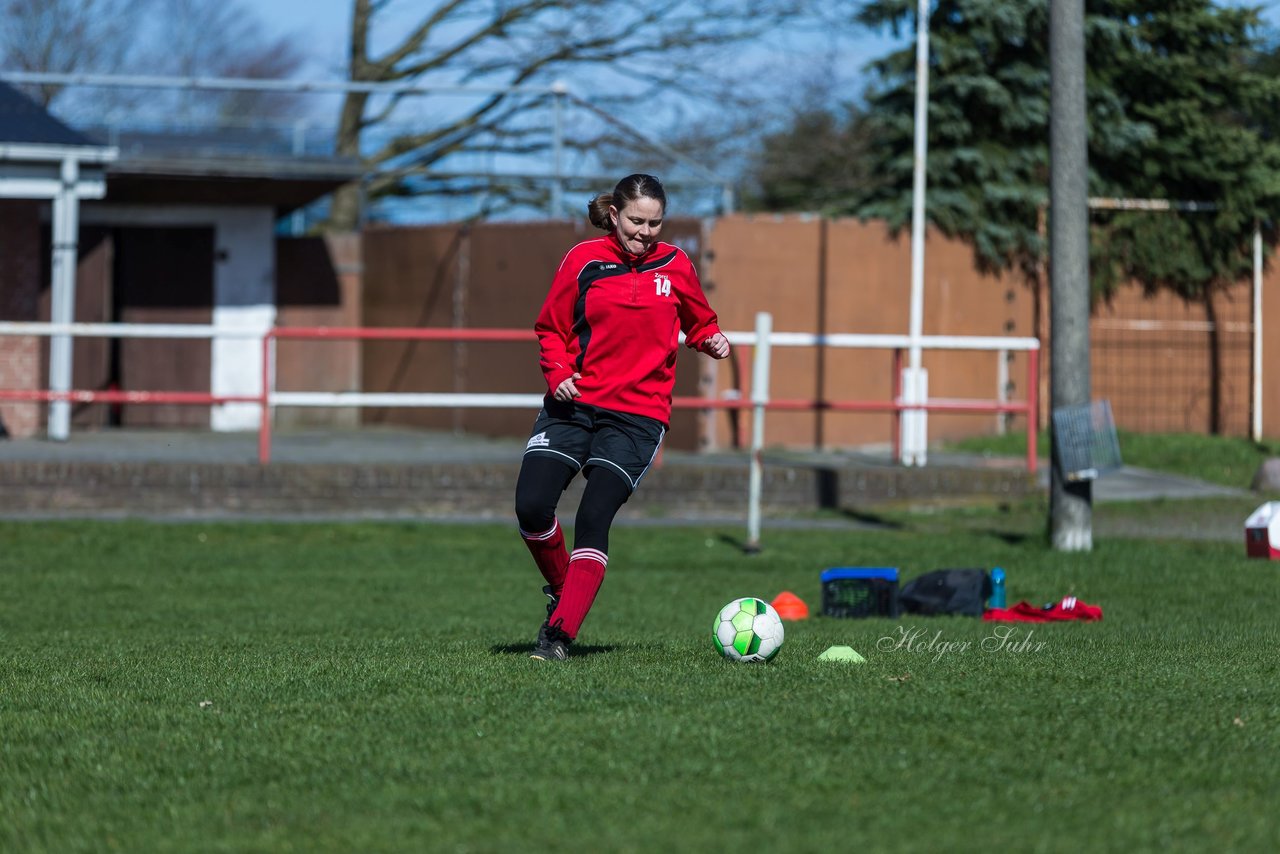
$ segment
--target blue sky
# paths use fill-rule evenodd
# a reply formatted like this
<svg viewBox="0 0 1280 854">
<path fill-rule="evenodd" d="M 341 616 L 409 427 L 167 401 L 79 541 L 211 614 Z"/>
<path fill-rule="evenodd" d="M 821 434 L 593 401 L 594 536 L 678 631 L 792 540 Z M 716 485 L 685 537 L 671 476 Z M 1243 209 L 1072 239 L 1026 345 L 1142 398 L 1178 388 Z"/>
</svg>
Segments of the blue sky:
<svg viewBox="0 0 1280 854">
<path fill-rule="evenodd" d="M 314 58 L 305 76 L 317 78 L 339 77 L 343 72 L 346 39 L 350 24 L 351 0 L 271 0 L 254 6 L 254 12 L 274 33 L 298 33 L 302 44 L 310 48 Z M 843 41 L 840 46 L 841 61 L 840 74 L 847 81 L 855 77 L 864 62 L 886 53 L 895 44 L 891 39 L 866 33 Z M 388 21 L 400 21 L 406 28 L 419 18 L 424 4 L 402 1 L 391 5 L 387 11 Z M 793 40 L 779 49 L 795 61 L 813 54 L 812 45 Z M 818 50 L 825 50 L 825 45 L 817 44 Z"/>
<path fill-rule="evenodd" d="M 771 33 L 769 39 L 737 50 L 744 70 L 740 76 L 758 78 L 749 81 L 748 91 L 760 92 L 761 108 L 757 118 L 765 123 L 792 105 L 785 93 L 795 91 L 795 84 L 818 79 L 840 100 L 856 98 L 863 89 L 862 68 L 867 62 L 892 50 L 896 42 L 889 37 L 863 31 L 843 34 L 838 40 L 828 33 Z M 273 0 L 255 5 L 254 12 L 273 34 L 293 34 L 312 59 L 296 76 L 308 79 L 339 79 L 343 77 L 352 2 L 348 0 Z M 399 0 L 390 4 L 374 30 L 374 51 L 384 49 L 421 19 L 424 10 L 436 5 L 415 0 Z M 676 120 L 669 114 L 639 114 L 627 120 L 648 133 L 663 133 Z M 576 82 L 570 73 L 564 78 L 570 89 L 590 98 L 590 84 L 599 80 Z M 414 108 L 412 101 L 405 101 L 396 112 L 394 122 L 411 120 Z M 318 104 L 337 103 L 314 98 L 318 115 L 333 115 L 337 108 Z M 449 98 L 435 98 L 433 109 L 448 109 Z"/>
<path fill-rule="evenodd" d="M 340 75 L 346 39 L 350 23 L 351 0 L 270 0 L 253 6 L 254 13 L 274 32 L 282 34 L 296 33 L 300 36 L 299 41 L 316 55 L 307 76 L 323 79 Z"/>
<path fill-rule="evenodd" d="M 348 0 L 268 0 L 253 6 L 254 11 L 273 32 L 298 34 L 300 43 L 309 49 L 313 59 L 302 75 L 316 80 L 342 77 L 352 2 Z M 842 88 L 855 87 L 860 90 L 861 69 L 865 63 L 886 53 L 897 43 L 886 35 L 866 32 L 840 41 L 835 51 L 840 55 L 838 85 Z M 821 43 L 820 37 L 813 37 L 811 43 L 793 38 L 790 43 L 773 51 L 788 65 L 802 64 L 816 53 L 828 51 L 833 46 Z M 419 17 L 424 4 L 410 0 L 392 3 L 386 13 L 387 20 L 401 22 L 406 28 Z M 1264 7 L 1264 17 L 1275 27 L 1280 28 L 1280 0 L 1221 0 L 1223 5 Z"/>
<path fill-rule="evenodd" d="M 856 97 L 863 89 L 862 67 L 868 62 L 889 52 L 899 45 L 910 43 L 910 38 L 895 40 L 887 35 L 863 32 L 834 41 L 820 34 L 794 35 L 785 40 L 771 39 L 770 44 L 742 50 L 745 67 L 754 69 L 765 63 L 785 74 L 803 76 L 805 68 L 812 68 L 814 76 L 824 67 L 820 58 L 827 54 L 837 57 L 828 89 L 844 99 Z M 350 26 L 351 0 L 267 0 L 253 6 L 254 12 L 273 34 L 295 34 L 298 42 L 311 56 L 310 64 L 297 76 L 308 79 L 339 79 L 343 78 L 347 34 Z M 375 30 L 375 50 L 386 46 L 377 44 L 378 32 L 398 34 L 414 24 L 431 4 L 412 0 L 399 0 L 390 6 L 380 28 Z M 1266 9 L 1264 14 L 1273 27 L 1280 25 L 1280 0 L 1253 3 L 1246 0 L 1219 0 L 1224 5 L 1260 5 Z M 652 116 L 653 127 L 639 127 L 647 133 L 661 133 L 671 117 Z M 412 108 L 407 102 L 397 113 L 397 120 L 412 121 Z M 585 92 L 570 76 L 566 81 L 572 89 Z M 317 114 L 326 117 L 335 113 L 331 105 Z M 766 121 L 767 106 L 760 117 Z M 780 100 L 776 104 L 781 107 L 787 106 Z M 441 109 L 437 98 L 435 109 Z"/>
<path fill-rule="evenodd" d="M 811 69 L 810 75 L 830 83 L 830 91 L 845 99 L 855 97 L 862 91 L 861 68 L 868 61 L 893 49 L 894 40 L 869 33 L 859 33 L 835 43 L 822 33 L 779 35 L 774 33 L 768 42 L 742 49 L 743 67 L 758 68 L 764 64 L 773 70 L 757 83 L 793 79 Z M 272 0 L 254 5 L 254 12 L 273 34 L 293 34 L 313 58 L 297 76 L 309 79 L 340 79 L 344 74 L 346 43 L 350 25 L 352 0 Z M 411 0 L 392 2 L 380 27 L 374 29 L 375 50 L 388 46 L 377 42 L 379 33 L 400 35 L 420 19 L 424 9 L 435 5 Z M 672 126 L 672 115 L 640 114 L 629 118 L 629 122 L 651 136 L 660 136 Z M 767 123 L 769 114 L 779 114 L 789 103 L 781 96 L 763 104 L 758 118 Z M 337 112 L 330 98 L 312 101 L 322 122 Z M 412 100 L 404 102 L 396 113 L 394 121 L 412 123 L 415 106 Z M 565 163 L 566 171 L 573 173 L 599 171 L 585 164 Z M 571 76 L 565 76 L 570 89 L 587 95 L 589 87 L 576 84 Z M 433 110 L 448 109 L 448 97 L 433 100 Z M 824 57 L 830 56 L 832 66 L 824 65 Z M 819 73 L 822 69 L 832 72 L 830 76 Z M 538 164 L 539 172 L 546 164 Z"/>
</svg>

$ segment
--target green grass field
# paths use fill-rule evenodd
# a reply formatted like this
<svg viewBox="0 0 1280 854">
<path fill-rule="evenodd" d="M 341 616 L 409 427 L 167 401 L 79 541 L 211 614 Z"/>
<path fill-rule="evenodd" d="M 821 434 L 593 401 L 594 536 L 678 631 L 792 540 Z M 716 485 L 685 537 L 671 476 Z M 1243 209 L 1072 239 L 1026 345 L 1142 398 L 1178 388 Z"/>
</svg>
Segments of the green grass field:
<svg viewBox="0 0 1280 854">
<path fill-rule="evenodd" d="M 1204 480 L 1222 485 L 1243 489 L 1249 488 L 1259 465 L 1269 457 L 1280 456 L 1280 447 L 1272 442 L 1256 443 L 1246 438 L 1189 434 L 1148 434 L 1117 431 L 1117 437 L 1121 458 L 1125 464 Z M 1026 452 L 1026 433 L 1014 431 L 1001 436 L 983 436 L 946 443 L 949 449 L 1021 458 Z M 1041 461 L 1048 461 L 1050 453 L 1050 437 L 1048 431 L 1040 431 L 1037 441 L 1037 450 Z"/>
<path fill-rule="evenodd" d="M 1104 539 L 1090 555 L 1062 555 L 1044 548 L 1033 508 L 1009 513 L 909 516 L 887 531 L 768 531 L 763 554 L 743 556 L 734 529 L 615 529 L 608 579 L 569 662 L 546 665 L 526 658 L 544 609 L 539 579 L 512 527 L 391 524 L 0 523 L 0 851 L 591 851 L 1276 850 L 1280 730 L 1280 565 L 1244 558 L 1242 544 Z M 786 647 L 770 665 L 734 665 L 718 658 L 709 639 L 712 617 L 731 598 L 792 590 L 818 610 L 820 569 L 839 565 L 894 565 L 907 577 L 943 566 L 1005 566 L 1011 598 L 1043 603 L 1070 593 L 1106 609 L 1103 623 L 1018 627 L 1001 641 L 994 625 L 967 618 L 815 619 L 789 624 Z M 837 643 L 866 655 L 866 665 L 818 662 L 818 654 Z"/>
</svg>

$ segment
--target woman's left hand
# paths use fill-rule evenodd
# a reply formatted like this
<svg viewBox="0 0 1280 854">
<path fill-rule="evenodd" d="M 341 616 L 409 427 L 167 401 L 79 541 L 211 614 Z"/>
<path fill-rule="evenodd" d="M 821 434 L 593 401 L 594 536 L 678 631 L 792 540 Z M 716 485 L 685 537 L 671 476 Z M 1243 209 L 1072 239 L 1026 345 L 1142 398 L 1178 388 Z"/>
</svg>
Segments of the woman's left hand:
<svg viewBox="0 0 1280 854">
<path fill-rule="evenodd" d="M 701 345 L 700 350 L 718 360 L 726 358 L 730 353 L 730 345 L 727 338 L 721 333 L 718 332 L 707 338 Z"/>
</svg>

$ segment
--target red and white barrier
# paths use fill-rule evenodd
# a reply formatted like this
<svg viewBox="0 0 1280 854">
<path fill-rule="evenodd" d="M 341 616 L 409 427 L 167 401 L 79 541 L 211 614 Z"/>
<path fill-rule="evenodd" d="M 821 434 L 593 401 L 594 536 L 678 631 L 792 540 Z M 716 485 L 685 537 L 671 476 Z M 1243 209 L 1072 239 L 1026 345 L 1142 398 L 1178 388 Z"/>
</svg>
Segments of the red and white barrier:
<svg viewBox="0 0 1280 854">
<path fill-rule="evenodd" d="M 1027 418 L 1027 470 L 1034 473 L 1037 466 L 1038 363 L 1039 341 L 1031 338 L 925 336 L 914 340 L 922 349 L 949 350 L 1025 351 L 1028 355 L 1027 399 L 1023 401 L 930 398 L 918 403 L 904 402 L 902 391 L 902 353 L 914 343 L 909 335 L 773 333 L 770 314 L 759 313 L 755 331 L 725 333 L 735 347 L 754 348 L 750 364 L 749 395 L 721 399 L 678 397 L 672 402 L 676 408 L 753 410 L 750 441 L 753 468 L 758 469 L 764 441 L 764 412 L 769 411 L 890 412 L 899 418 L 907 411 L 1021 414 Z M 477 328 L 378 328 L 344 327 L 272 328 L 265 333 L 205 325 L 0 322 L 0 335 L 138 338 L 260 339 L 263 350 L 261 391 L 257 394 L 230 395 L 193 392 L 0 389 L 0 400 L 50 402 L 211 405 L 246 402 L 260 405 L 259 459 L 264 465 L 270 461 L 273 408 L 277 406 L 329 407 L 333 406 L 535 408 L 541 403 L 542 394 L 372 393 L 344 392 L 281 392 L 274 389 L 275 346 L 278 340 L 406 340 L 475 342 L 496 341 L 535 343 L 535 336 L 528 330 Z M 890 349 L 894 351 L 894 394 L 891 400 L 858 399 L 838 400 L 771 398 L 768 379 L 772 347 L 816 347 L 861 349 Z M 893 430 L 895 455 L 899 453 L 900 429 Z"/>
</svg>

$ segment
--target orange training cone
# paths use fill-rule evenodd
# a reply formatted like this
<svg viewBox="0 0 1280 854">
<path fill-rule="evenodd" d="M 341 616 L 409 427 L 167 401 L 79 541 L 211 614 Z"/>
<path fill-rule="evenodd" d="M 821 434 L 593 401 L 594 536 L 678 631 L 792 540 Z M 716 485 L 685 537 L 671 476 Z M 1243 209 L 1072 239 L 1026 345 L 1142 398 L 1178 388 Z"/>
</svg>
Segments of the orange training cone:
<svg viewBox="0 0 1280 854">
<path fill-rule="evenodd" d="M 802 620 L 809 618 L 809 610 L 805 602 L 789 591 L 783 591 L 770 603 L 782 620 Z"/>
</svg>

